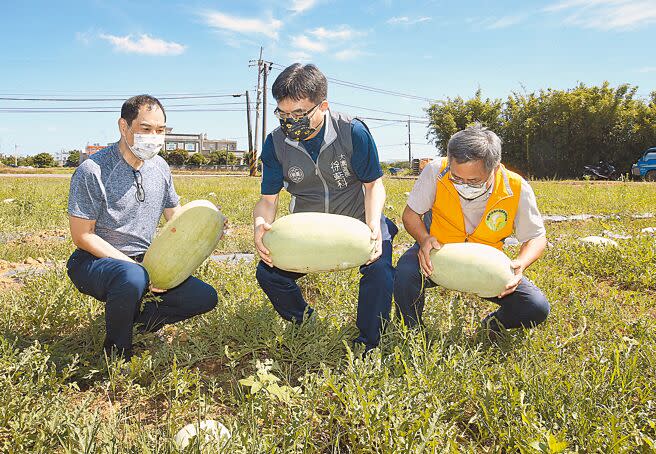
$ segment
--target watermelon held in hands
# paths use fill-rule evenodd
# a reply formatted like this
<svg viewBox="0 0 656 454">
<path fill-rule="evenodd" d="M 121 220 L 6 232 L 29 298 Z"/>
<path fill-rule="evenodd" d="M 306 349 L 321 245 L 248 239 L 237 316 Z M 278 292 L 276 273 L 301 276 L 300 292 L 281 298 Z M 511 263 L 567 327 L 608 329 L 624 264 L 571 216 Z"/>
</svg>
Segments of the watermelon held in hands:
<svg viewBox="0 0 656 454">
<path fill-rule="evenodd" d="M 142 264 L 148 272 L 151 282 L 154 287 L 166 290 L 177 286 L 193 274 L 196 270 L 209 256 L 215 248 L 222 236 L 225 218 L 214 204 L 206 200 L 197 200 L 185 204 L 162 228 L 156 235 L 144 257 Z"/>
<path fill-rule="evenodd" d="M 375 250 L 376 242 L 371 237 L 371 230 L 366 224 L 357 219 L 341 215 L 311 212 L 291 214 L 280 218 L 273 223 L 271 229 L 263 236 L 263 243 L 269 251 L 274 266 L 284 270 L 302 273 L 344 270 L 362 265 L 369 261 Z"/>
<path fill-rule="evenodd" d="M 475 243 L 450 243 L 444 245 L 440 250 L 431 250 L 430 257 L 433 268 L 430 278 L 434 283 L 448 289 L 468 293 L 474 293 L 484 298 L 495 297 L 502 293 L 515 275 L 511 265 L 511 261 L 502 251 L 487 245 Z"/>
</svg>

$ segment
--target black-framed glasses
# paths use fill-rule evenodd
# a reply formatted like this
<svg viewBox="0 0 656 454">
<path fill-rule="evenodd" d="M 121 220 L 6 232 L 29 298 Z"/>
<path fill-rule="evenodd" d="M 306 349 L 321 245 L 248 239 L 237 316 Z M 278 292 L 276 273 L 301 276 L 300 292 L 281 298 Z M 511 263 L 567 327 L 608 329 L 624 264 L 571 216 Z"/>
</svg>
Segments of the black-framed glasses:
<svg viewBox="0 0 656 454">
<path fill-rule="evenodd" d="M 473 188 L 479 189 L 484 187 L 487 183 L 490 178 L 491 174 L 487 177 L 484 181 L 474 183 L 465 181 L 458 177 L 456 177 L 451 174 L 449 176 L 449 180 L 454 183 L 457 184 L 464 184 Z"/>
<path fill-rule="evenodd" d="M 142 175 L 139 170 L 133 170 L 134 180 L 135 178 L 136 190 L 135 197 L 138 202 L 143 203 L 145 200 L 145 192 L 142 183 L 143 179 Z"/>
<path fill-rule="evenodd" d="M 274 114 L 278 119 L 285 120 L 291 118 L 297 120 L 302 118 L 306 116 L 310 116 L 323 102 L 323 101 L 317 104 L 313 107 L 305 112 L 301 111 L 297 111 L 290 113 L 285 112 L 281 111 L 278 107 L 274 110 Z"/>
</svg>

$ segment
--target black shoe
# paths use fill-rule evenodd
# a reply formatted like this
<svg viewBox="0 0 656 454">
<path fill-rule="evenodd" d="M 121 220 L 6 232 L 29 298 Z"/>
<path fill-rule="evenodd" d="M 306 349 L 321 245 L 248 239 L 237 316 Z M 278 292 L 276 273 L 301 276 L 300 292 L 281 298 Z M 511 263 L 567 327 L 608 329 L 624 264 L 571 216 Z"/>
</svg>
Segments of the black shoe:
<svg viewBox="0 0 656 454">
<path fill-rule="evenodd" d="M 129 362 L 133 354 L 132 347 L 128 348 L 121 348 L 106 339 L 105 340 L 103 346 L 103 353 L 110 361 L 121 358 L 128 362 Z"/>
<path fill-rule="evenodd" d="M 494 312 L 489 314 L 482 320 L 479 328 L 476 332 L 474 336 L 477 342 L 484 343 L 497 344 L 504 338 L 504 328 L 495 316 Z"/>
</svg>

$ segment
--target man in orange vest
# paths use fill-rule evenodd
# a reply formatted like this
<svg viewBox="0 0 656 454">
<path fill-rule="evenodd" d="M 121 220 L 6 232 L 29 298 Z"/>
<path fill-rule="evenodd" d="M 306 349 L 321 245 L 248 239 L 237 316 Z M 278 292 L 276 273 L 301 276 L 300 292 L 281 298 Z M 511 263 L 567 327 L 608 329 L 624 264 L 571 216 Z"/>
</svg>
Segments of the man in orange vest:
<svg viewBox="0 0 656 454">
<path fill-rule="evenodd" d="M 423 290 L 436 285 L 425 277 L 431 274 L 432 266 L 429 256 L 431 249 L 440 249 L 443 244 L 462 242 L 482 243 L 501 250 L 505 239 L 513 233 L 521 245 L 519 256 L 512 262 L 516 277 L 499 296 L 488 299 L 500 306 L 483 320 L 484 328 L 498 332 L 505 328 L 533 327 L 544 321 L 549 313 L 550 305 L 542 291 L 523 275 L 524 270 L 541 256 L 546 246 L 546 233 L 532 188 L 521 176 L 506 169 L 501 163 L 501 141 L 495 133 L 477 124 L 451 136 L 447 148 L 447 157 L 433 161 L 425 167 L 410 193 L 403 215 L 404 227 L 417 242 L 398 260 L 394 291 L 396 305 L 406 325 L 413 326 L 421 322 L 425 296 Z"/>
</svg>

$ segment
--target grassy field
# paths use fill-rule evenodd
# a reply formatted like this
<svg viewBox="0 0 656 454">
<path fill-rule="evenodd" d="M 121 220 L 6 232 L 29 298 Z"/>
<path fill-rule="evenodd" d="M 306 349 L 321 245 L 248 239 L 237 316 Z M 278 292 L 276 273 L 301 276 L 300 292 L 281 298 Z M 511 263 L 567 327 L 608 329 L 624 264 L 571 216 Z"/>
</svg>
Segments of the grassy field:
<svg viewBox="0 0 656 454">
<path fill-rule="evenodd" d="M 656 452 L 656 236 L 640 234 L 642 228 L 656 226 L 656 218 L 633 218 L 637 215 L 656 211 L 656 183 L 534 182 L 542 214 L 602 214 L 606 218 L 547 224 L 549 247 L 544 257 L 526 273 L 549 296 L 553 311 L 546 322 L 532 331 L 514 331 L 495 345 L 477 342 L 474 336 L 478 320 L 494 307 L 475 297 L 437 289 L 427 291 L 425 331 L 407 331 L 395 321 L 385 333 L 381 347 L 363 359 L 349 350 L 348 343 L 356 334 L 355 322 L 358 270 L 302 278 L 304 294 L 320 313 L 317 322 L 297 328 L 280 320 L 254 279 L 255 264 L 221 265 L 206 262 L 197 275 L 215 285 L 221 297 L 216 311 L 164 330 L 163 340 L 156 336 L 141 338 L 145 346 L 129 364 L 107 363 L 99 354 L 104 334 L 103 304 L 78 293 L 66 276 L 64 262 L 73 248 L 67 233 L 66 207 L 68 180 L 48 179 L 21 180 L 0 177 L 0 257 L 5 268 L 27 261 L 55 262 L 45 274 L 23 277 L 21 284 L 6 282 L 0 289 L 0 452 L 79 453 L 176 452 L 172 437 L 185 423 L 216 418 L 229 428 L 233 436 L 222 452 L 241 453 L 383 452 L 387 453 L 574 452 L 625 453 Z M 250 212 L 258 196 L 258 180 L 249 178 L 175 178 L 183 202 L 204 197 L 218 204 L 230 218 L 231 230 L 216 252 L 253 252 Z M 388 195 L 386 214 L 400 225 L 400 217 L 412 180 L 386 180 Z M 628 235 L 617 248 L 585 248 L 576 239 L 586 235 L 600 235 L 605 231 Z M 412 242 L 403 230 L 395 242 L 395 260 Z M 195 445 L 188 452 L 219 452 L 219 447 Z"/>
</svg>

